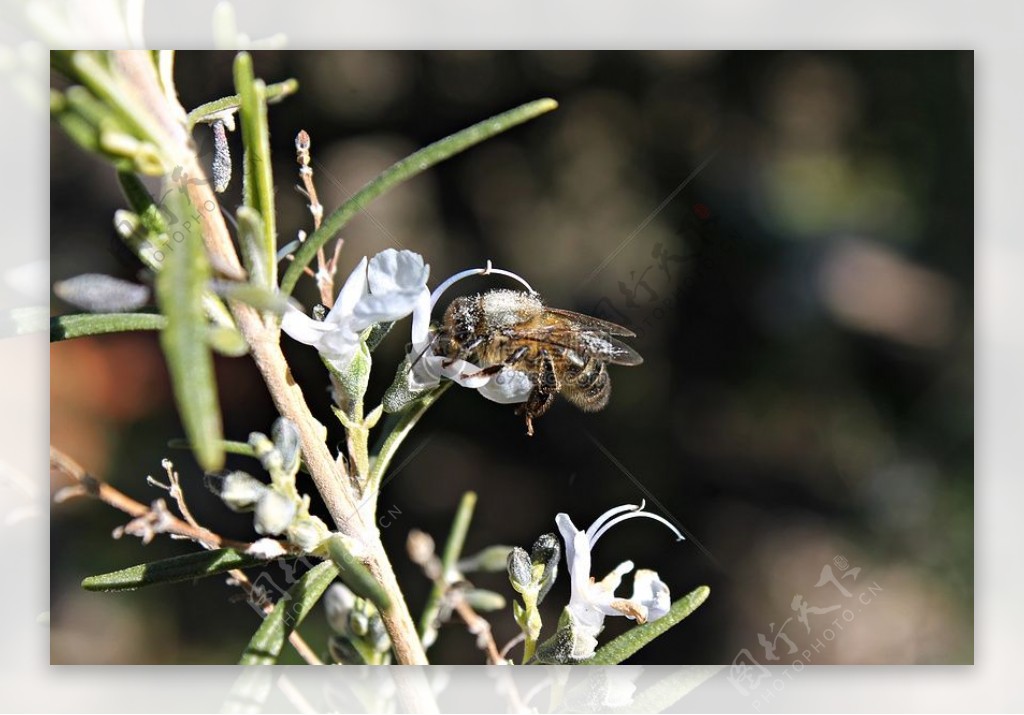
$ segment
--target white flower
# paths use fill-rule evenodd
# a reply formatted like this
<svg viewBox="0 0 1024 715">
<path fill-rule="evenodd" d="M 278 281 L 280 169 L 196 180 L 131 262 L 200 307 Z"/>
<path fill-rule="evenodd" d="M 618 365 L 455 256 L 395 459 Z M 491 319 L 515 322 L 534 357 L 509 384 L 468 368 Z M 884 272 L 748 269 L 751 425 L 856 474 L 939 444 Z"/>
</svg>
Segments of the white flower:
<svg viewBox="0 0 1024 715">
<path fill-rule="evenodd" d="M 413 310 L 412 329 L 412 345 L 409 355 L 411 366 L 408 377 L 410 392 L 417 393 L 438 385 L 442 376 L 462 386 L 477 390 L 484 397 L 495 402 L 506 404 L 525 402 L 534 386 L 528 375 L 522 372 L 506 368 L 491 376 L 477 374 L 484 366 L 460 359 L 453 360 L 435 353 L 430 327 L 431 313 L 443 293 L 456 282 L 470 276 L 497 274 L 511 277 L 519 281 L 533 292 L 528 283 L 516 274 L 491 267 L 489 260 L 484 269 L 470 269 L 456 274 L 445 281 L 432 293 L 425 289 L 420 292 Z"/>
<path fill-rule="evenodd" d="M 281 328 L 295 340 L 314 347 L 340 371 L 349 366 L 358 348 L 361 333 L 374 324 L 398 320 L 411 313 L 421 292 L 425 290 L 429 269 L 420 255 L 410 251 L 387 249 L 368 260 L 365 256 L 345 282 L 333 307 L 323 321 L 315 321 L 296 308 L 289 307 L 282 320 Z"/>
<path fill-rule="evenodd" d="M 571 582 L 570 602 L 566 609 L 571 617 L 574 640 L 572 658 L 579 659 L 590 657 L 596 647 L 596 637 L 603 628 L 605 616 L 624 616 L 640 623 L 656 620 L 667 613 L 671 605 L 668 587 L 654 571 L 643 569 L 636 571 L 632 596 L 628 599 L 614 596 L 623 576 L 633 570 L 634 564 L 630 561 L 623 562 L 599 582 L 591 577 L 591 551 L 601 537 L 612 527 L 626 520 L 637 517 L 647 517 L 663 523 L 682 541 L 683 537 L 675 527 L 661 516 L 645 511 L 643 502 L 640 506 L 625 505 L 614 508 L 604 513 L 585 531 L 578 530 L 566 513 L 556 515 L 556 522 L 564 542 L 567 567 Z"/>
<path fill-rule="evenodd" d="M 272 560 L 288 554 L 279 541 L 268 538 L 262 538 L 252 543 L 246 550 L 245 553 L 265 560 Z"/>
<path fill-rule="evenodd" d="M 276 535 L 285 532 L 295 517 L 297 509 L 296 503 L 289 498 L 277 492 L 268 489 L 259 500 L 256 505 L 255 511 L 254 528 L 261 535 Z"/>
</svg>

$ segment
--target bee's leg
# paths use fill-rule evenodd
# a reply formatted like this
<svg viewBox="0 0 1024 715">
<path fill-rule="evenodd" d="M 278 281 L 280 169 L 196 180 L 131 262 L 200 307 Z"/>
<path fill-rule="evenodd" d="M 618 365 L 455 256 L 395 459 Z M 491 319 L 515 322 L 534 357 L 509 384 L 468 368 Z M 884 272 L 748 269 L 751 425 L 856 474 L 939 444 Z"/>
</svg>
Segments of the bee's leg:
<svg viewBox="0 0 1024 715">
<path fill-rule="evenodd" d="M 458 359 L 467 359 L 479 346 L 485 342 L 485 337 L 478 337 L 462 345 L 455 357 L 443 361 L 442 365 L 445 369 L 449 367 Z"/>
<path fill-rule="evenodd" d="M 527 436 L 534 436 L 533 419 L 542 416 L 551 406 L 559 389 L 558 377 L 554 369 L 554 365 L 550 357 L 545 351 L 543 355 L 540 374 L 526 402 L 517 409 L 515 413 L 524 415 L 527 429 Z"/>
<path fill-rule="evenodd" d="M 526 356 L 529 351 L 527 345 L 519 348 L 511 354 L 501 363 L 483 368 L 476 372 L 462 375 L 464 378 L 468 378 L 493 375 L 499 372 L 506 367 L 511 367 L 517 364 Z"/>
</svg>

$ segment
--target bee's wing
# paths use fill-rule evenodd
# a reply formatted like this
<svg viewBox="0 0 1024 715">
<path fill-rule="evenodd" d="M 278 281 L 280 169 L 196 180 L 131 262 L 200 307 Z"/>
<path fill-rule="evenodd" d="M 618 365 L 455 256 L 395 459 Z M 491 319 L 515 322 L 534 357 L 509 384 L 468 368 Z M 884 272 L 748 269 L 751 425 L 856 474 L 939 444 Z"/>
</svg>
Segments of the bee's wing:
<svg viewBox="0 0 1024 715">
<path fill-rule="evenodd" d="M 627 328 L 617 324 L 587 315 L 567 310 L 545 307 L 545 311 L 559 316 L 570 321 L 583 328 L 588 328 L 614 336 L 629 337 L 636 337 L 635 333 Z"/>
<path fill-rule="evenodd" d="M 590 349 L 591 353 L 613 364 L 628 366 L 634 366 L 643 363 L 643 358 L 638 352 L 628 345 L 607 334 L 588 331 L 583 333 L 585 341 Z"/>
<path fill-rule="evenodd" d="M 601 329 L 585 328 L 570 328 L 559 325 L 547 325 L 516 330 L 518 338 L 567 351 L 572 351 L 581 357 L 592 356 L 609 363 L 627 366 L 640 365 L 643 361 L 643 357 L 632 348 Z"/>
</svg>

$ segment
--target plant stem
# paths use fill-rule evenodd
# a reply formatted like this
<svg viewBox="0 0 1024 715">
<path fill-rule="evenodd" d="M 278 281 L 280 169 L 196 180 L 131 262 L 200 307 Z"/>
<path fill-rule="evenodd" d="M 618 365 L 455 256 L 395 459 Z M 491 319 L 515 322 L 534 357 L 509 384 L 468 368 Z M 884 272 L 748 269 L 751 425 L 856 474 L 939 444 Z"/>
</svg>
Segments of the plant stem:
<svg viewBox="0 0 1024 715">
<path fill-rule="evenodd" d="M 425 648 L 429 647 L 437 637 L 436 623 L 442 600 L 451 582 L 451 575 L 462 551 L 477 499 L 476 492 L 466 492 L 460 501 L 442 557 L 441 572 L 435 581 L 420 620 L 419 633 Z"/>
<path fill-rule="evenodd" d="M 372 520 L 365 521 L 357 506 L 354 486 L 342 466 L 335 461 L 325 442 L 326 430 L 311 412 L 298 385 L 294 380 L 280 345 L 280 329 L 276 318 L 263 316 L 258 310 L 238 301 L 230 301 L 230 307 L 240 331 L 250 346 L 253 359 L 280 414 L 295 423 L 299 433 L 303 457 L 312 478 L 337 528 L 366 545 L 365 563 L 388 596 L 392 606 L 381 615 L 400 663 L 426 664 L 427 660 L 393 570 Z M 182 168 L 194 181 L 187 182 L 188 199 L 198 210 L 203 240 L 215 269 L 230 277 L 246 276 L 220 209 L 218 200 L 195 153 L 183 140 L 180 145 L 163 148 L 170 156 L 181 157 Z M 151 102 L 147 107 L 164 127 L 176 125 L 185 138 L 183 111 L 166 100 L 150 55 L 144 51 L 116 51 L 114 55 L 119 65 L 131 69 L 126 75 L 135 83 L 146 86 L 136 88 L 143 97 L 161 96 L 162 103 Z M 167 132 L 171 137 L 178 136 L 177 132 Z"/>
<path fill-rule="evenodd" d="M 428 665 L 426 654 L 390 562 L 379 538 L 372 544 L 373 550 L 365 562 L 372 575 L 389 595 L 390 607 L 380 613 L 392 643 L 396 658 L 400 664 Z"/>
</svg>

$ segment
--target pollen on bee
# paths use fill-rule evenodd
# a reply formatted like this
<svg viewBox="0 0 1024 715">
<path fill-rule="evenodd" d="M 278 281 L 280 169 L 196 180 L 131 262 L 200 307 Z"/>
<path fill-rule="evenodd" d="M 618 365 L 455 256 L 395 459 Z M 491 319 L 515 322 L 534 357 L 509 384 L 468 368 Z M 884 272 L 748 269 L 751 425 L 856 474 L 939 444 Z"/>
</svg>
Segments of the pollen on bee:
<svg viewBox="0 0 1024 715">
<path fill-rule="evenodd" d="M 527 292 L 505 289 L 500 289 L 489 292 L 481 296 L 480 305 L 490 324 L 494 326 L 510 326 L 520 322 L 526 317 L 538 313 L 543 309 L 543 305 L 538 296 Z"/>
</svg>

